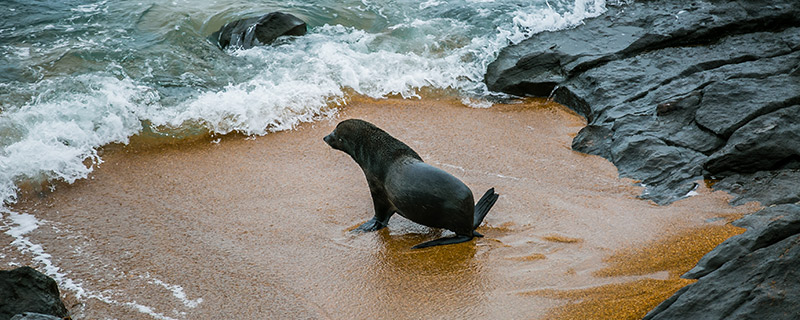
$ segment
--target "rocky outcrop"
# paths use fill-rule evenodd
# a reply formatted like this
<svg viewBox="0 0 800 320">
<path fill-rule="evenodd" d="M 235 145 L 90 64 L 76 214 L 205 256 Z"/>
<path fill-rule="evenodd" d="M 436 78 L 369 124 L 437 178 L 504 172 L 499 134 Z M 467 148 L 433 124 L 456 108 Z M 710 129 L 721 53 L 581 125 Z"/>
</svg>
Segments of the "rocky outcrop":
<svg viewBox="0 0 800 320">
<path fill-rule="evenodd" d="M 573 149 L 604 157 L 615 163 L 621 175 L 637 179 L 647 186 L 642 197 L 664 205 L 686 196 L 704 178 L 715 182 L 714 187 L 734 194 L 733 205 L 756 200 L 769 207 L 733 223 L 747 229 L 746 233 L 730 238 L 708 254 L 685 276 L 699 281 L 680 290 L 649 313 L 645 319 L 800 319 L 800 270 L 800 163 L 800 8 L 796 0 L 684 1 L 655 0 L 610 7 L 607 13 L 573 29 L 542 33 L 503 50 L 489 67 L 484 79 L 490 89 L 518 95 L 549 97 L 583 115 L 589 123 L 573 140 Z"/>
<path fill-rule="evenodd" d="M 800 319 L 800 289 L 797 285 L 800 281 L 800 271 L 797 267 L 800 260 L 800 205 L 786 204 L 768 208 L 739 220 L 733 224 L 749 229 L 744 233 L 730 238 L 702 258 L 698 265 L 683 276 L 700 280 L 683 288 L 646 315 L 646 319 Z"/>
<path fill-rule="evenodd" d="M 733 225 L 748 229 L 744 233 L 730 238 L 718 246 L 701 259 L 696 266 L 685 274 L 683 278 L 697 279 L 705 276 L 717 270 L 724 264 L 773 245 L 788 238 L 800 235 L 800 205 L 794 204 L 785 204 L 766 208 L 760 211 L 733 222 Z"/>
<path fill-rule="evenodd" d="M 247 49 L 256 46 L 269 44 L 281 36 L 301 36 L 306 34 L 307 30 L 306 23 L 293 15 L 280 12 L 274 12 L 258 17 L 239 20 L 225 24 L 220 30 L 212 34 L 208 39 L 223 49 L 229 47 Z"/>
<path fill-rule="evenodd" d="M 752 200 L 789 201 L 800 196 L 800 188 L 792 188 L 794 194 L 775 199 L 763 198 L 757 186 L 760 182 L 749 178 L 749 174 L 769 172 L 771 176 L 795 175 L 800 167 L 800 123 L 797 111 L 800 107 L 800 8 L 795 1 L 643 1 L 610 8 L 606 14 L 574 29 L 543 33 L 503 50 L 487 70 L 485 80 L 490 89 L 518 95 L 548 96 L 586 117 L 589 123 L 574 140 L 573 149 L 609 158 L 618 168 L 621 175 L 640 180 L 647 187 L 643 197 L 664 204 L 680 199 L 695 187 L 694 182 L 702 178 L 724 179 L 736 175 L 737 183 L 724 183 L 717 186 Z"/>
<path fill-rule="evenodd" d="M 797 203 L 800 199 L 800 184 L 800 170 L 778 170 L 774 171 L 763 171 L 750 174 L 731 174 L 715 184 L 715 188 L 729 191 L 737 196 L 732 200 L 732 204 L 737 205 L 752 201 L 759 201 L 766 204 Z"/>
<path fill-rule="evenodd" d="M 29 267 L 22 267 L 11 270 L 0 270 L 0 306 L 0 319 L 10 319 L 15 316 L 20 315 L 16 318 L 29 319 L 36 319 L 24 317 L 35 317 L 39 314 L 50 315 L 60 318 L 68 317 L 68 313 L 63 303 L 60 298 L 59 291 L 55 280 Z"/>
</svg>

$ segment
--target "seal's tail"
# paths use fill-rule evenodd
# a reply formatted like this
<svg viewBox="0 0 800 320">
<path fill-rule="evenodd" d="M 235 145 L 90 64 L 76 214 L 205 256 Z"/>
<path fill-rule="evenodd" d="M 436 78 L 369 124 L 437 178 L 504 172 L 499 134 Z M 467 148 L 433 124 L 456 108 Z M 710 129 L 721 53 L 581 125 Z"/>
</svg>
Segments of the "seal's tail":
<svg viewBox="0 0 800 320">
<path fill-rule="evenodd" d="M 499 196 L 498 194 L 494 192 L 494 188 L 490 188 L 479 200 L 475 206 L 474 216 L 473 229 L 477 228 L 482 222 L 489 211 L 492 208 Z"/>
</svg>

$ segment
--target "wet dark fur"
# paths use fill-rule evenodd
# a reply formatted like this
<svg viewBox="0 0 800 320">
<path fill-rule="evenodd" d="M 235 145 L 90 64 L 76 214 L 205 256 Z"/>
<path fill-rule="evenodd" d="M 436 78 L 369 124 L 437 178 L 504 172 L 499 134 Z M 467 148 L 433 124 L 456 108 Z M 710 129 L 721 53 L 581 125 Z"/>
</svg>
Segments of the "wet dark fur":
<svg viewBox="0 0 800 320">
<path fill-rule="evenodd" d="M 366 121 L 355 119 L 349 119 L 339 123 L 334 131 L 323 139 L 333 148 L 345 152 L 357 162 L 365 174 L 373 200 L 375 215 L 372 219 L 359 226 L 357 230 L 364 231 L 374 231 L 386 227 L 390 217 L 396 212 L 414 222 L 431 227 L 448 229 L 456 233 L 455 237 L 442 238 L 417 245 L 413 248 L 418 248 L 469 241 L 480 234 L 474 231 L 494 204 L 498 197 L 493 188 L 487 191 L 475 205 L 471 190 L 461 181 L 444 171 L 424 163 L 420 156 L 406 144 L 396 139 L 381 129 Z"/>
</svg>

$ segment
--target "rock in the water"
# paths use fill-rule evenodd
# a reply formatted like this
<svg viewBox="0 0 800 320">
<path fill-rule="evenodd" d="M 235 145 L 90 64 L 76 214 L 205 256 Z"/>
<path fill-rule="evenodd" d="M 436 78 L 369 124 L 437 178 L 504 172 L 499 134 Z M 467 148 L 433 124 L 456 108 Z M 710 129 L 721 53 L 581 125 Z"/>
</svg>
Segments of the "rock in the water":
<svg viewBox="0 0 800 320">
<path fill-rule="evenodd" d="M 36 313 L 21 313 L 23 314 L 18 314 L 11 318 L 10 320 L 63 320 L 64 318 L 44 314 Z"/>
<path fill-rule="evenodd" d="M 728 175 L 769 170 L 797 169 L 799 160 L 796 144 L 800 125 L 789 117 L 791 107 L 800 104 L 800 8 L 794 0 L 764 1 L 678 1 L 656 0 L 610 6 L 607 13 L 572 29 L 540 33 L 516 45 L 503 49 L 496 60 L 488 66 L 485 81 L 490 89 L 517 95 L 549 96 L 587 118 L 589 125 L 577 135 L 573 144 L 577 150 L 607 157 L 620 169 L 620 174 L 642 181 L 648 187 L 642 196 L 663 205 L 684 197 L 687 186 L 705 177 L 723 178 Z M 781 121 L 781 126 L 767 129 L 768 121 Z M 750 141 L 759 144 L 750 151 Z"/>
<path fill-rule="evenodd" d="M 209 39 L 223 49 L 230 47 L 246 49 L 256 46 L 269 44 L 281 36 L 301 36 L 306 34 L 307 30 L 306 22 L 290 14 L 279 12 L 274 12 L 258 17 L 240 20 L 225 24 L 220 30 L 212 34 Z"/>
<path fill-rule="evenodd" d="M 0 270 L 0 319 L 10 319 L 17 314 L 30 313 L 38 313 L 55 316 L 63 318 L 68 316 L 68 312 L 60 298 L 59 291 L 55 280 L 29 267 L 21 267 L 11 270 Z"/>
</svg>

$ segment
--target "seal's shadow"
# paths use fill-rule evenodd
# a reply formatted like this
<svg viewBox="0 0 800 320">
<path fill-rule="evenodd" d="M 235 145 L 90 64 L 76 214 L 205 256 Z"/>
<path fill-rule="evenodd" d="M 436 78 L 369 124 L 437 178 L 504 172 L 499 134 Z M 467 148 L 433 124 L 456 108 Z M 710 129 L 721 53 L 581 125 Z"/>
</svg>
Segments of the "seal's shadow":
<svg viewBox="0 0 800 320">
<path fill-rule="evenodd" d="M 434 239 L 455 235 L 451 231 L 426 227 L 415 223 L 398 216 L 391 219 L 388 227 L 378 231 L 375 234 L 378 257 L 387 268 L 398 270 L 419 272 L 421 274 L 432 273 L 439 274 L 443 272 L 454 272 L 461 273 L 474 267 L 478 244 L 476 240 L 455 244 L 430 247 L 422 249 L 411 249 L 415 245 Z"/>
<path fill-rule="evenodd" d="M 455 235 L 451 231 L 422 226 L 397 215 L 391 218 L 387 227 L 373 232 L 365 232 L 355 231 L 359 224 L 351 226 L 344 230 L 343 237 L 332 239 L 338 245 L 341 250 L 356 250 L 368 253 L 375 261 L 375 267 L 387 271 L 400 271 L 407 272 L 411 271 L 417 274 L 438 274 L 450 272 L 461 274 L 467 270 L 475 269 L 476 265 L 475 258 L 480 242 L 485 238 L 475 238 L 474 240 L 461 243 L 417 249 L 411 249 L 415 245 L 434 239 Z"/>
</svg>

